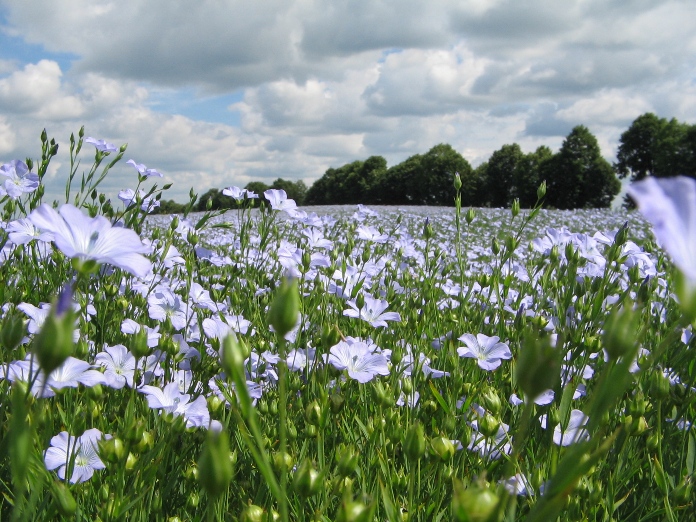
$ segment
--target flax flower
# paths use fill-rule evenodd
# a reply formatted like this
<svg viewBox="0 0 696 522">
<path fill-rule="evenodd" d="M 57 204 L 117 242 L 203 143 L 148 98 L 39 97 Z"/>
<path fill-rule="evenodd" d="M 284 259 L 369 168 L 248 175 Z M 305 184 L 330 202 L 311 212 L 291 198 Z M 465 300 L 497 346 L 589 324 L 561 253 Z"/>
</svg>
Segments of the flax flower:
<svg viewBox="0 0 696 522">
<path fill-rule="evenodd" d="M 56 247 L 67 256 L 85 261 L 93 260 L 99 263 L 108 263 L 139 277 L 144 277 L 150 272 L 152 263 L 141 254 L 149 252 L 149 247 L 143 244 L 138 235 L 132 230 L 112 226 L 104 216 L 89 217 L 71 204 L 63 204 L 58 212 L 47 204 L 43 204 L 29 215 L 29 219 L 37 228 L 53 234 Z"/>
<path fill-rule="evenodd" d="M 669 255 L 676 266 L 690 281 L 692 286 L 696 286 L 696 180 L 682 176 L 672 178 L 659 178 L 649 177 L 630 186 L 627 193 L 636 203 L 643 216 L 652 224 L 654 233 L 659 243 Z"/>
</svg>

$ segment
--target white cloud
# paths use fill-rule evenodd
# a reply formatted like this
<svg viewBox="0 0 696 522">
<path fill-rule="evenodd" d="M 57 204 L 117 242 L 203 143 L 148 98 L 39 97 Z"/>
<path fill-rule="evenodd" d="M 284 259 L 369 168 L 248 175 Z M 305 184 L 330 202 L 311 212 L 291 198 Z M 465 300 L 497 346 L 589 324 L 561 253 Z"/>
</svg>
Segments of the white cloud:
<svg viewBox="0 0 696 522">
<path fill-rule="evenodd" d="M 164 172 L 175 185 L 170 196 L 183 201 L 191 185 L 200 193 L 210 188 L 281 177 L 312 182 L 329 167 L 381 154 L 392 164 L 445 141 L 475 165 L 506 143 L 518 142 L 527 152 L 544 143 L 555 149 L 574 125 L 585 124 L 598 138 L 606 157 L 612 158 L 619 135 L 635 117 L 647 111 L 696 123 L 696 21 L 691 0 L 589 0 L 571 3 L 546 0 L 431 0 L 347 1 L 292 0 L 172 2 L 168 0 L 128 0 L 93 3 L 87 0 L 4 0 L 5 25 L 0 31 L 44 48 L 48 52 L 75 57 L 71 65 L 56 58 L 40 60 L 3 55 L 0 64 L 0 150 L 3 159 L 38 155 L 38 135 L 44 127 L 60 142 L 60 166 L 50 178 L 51 190 L 58 191 L 67 163 L 67 137 L 83 124 L 92 136 L 129 145 L 127 156 Z M 161 101 L 167 92 L 201 97 L 236 94 L 240 100 L 212 123 Z M 116 191 L 135 183 L 133 169 L 117 166 L 105 189 Z M 93 150 L 85 148 L 85 164 Z"/>
</svg>

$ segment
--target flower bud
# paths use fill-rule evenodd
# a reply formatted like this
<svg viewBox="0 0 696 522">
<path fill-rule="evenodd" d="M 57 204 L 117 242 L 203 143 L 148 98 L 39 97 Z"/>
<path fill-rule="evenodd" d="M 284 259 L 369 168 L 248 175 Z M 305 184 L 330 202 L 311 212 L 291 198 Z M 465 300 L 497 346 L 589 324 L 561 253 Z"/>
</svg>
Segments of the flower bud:
<svg viewBox="0 0 696 522">
<path fill-rule="evenodd" d="M 630 351 L 635 347 L 636 339 L 640 324 L 640 315 L 632 307 L 630 303 L 613 309 L 604 324 L 603 344 L 606 351 L 611 359 L 616 360 Z"/>
<path fill-rule="evenodd" d="M 99 456 L 110 463 L 117 463 L 123 460 L 126 455 L 126 448 L 121 439 L 114 437 L 114 438 L 103 440 L 99 442 Z"/>
<path fill-rule="evenodd" d="M 471 224 L 475 218 L 475 212 L 473 208 L 469 207 L 465 215 L 465 219 L 467 223 L 467 226 Z"/>
<path fill-rule="evenodd" d="M 496 415 L 500 413 L 502 405 L 501 401 L 499 397 L 493 388 L 489 386 L 482 392 L 479 398 L 480 402 L 483 407 L 494 415 Z"/>
<path fill-rule="evenodd" d="M 452 503 L 453 518 L 457 522 L 483 522 L 489 519 L 498 504 L 498 497 L 490 487 L 483 484 L 471 485 L 466 489 L 460 481 L 455 481 Z"/>
<path fill-rule="evenodd" d="M 434 230 L 432 226 L 429 221 L 429 218 L 426 218 L 426 219 L 423 230 L 423 235 L 426 240 L 427 240 L 431 239 L 434 235 Z"/>
<path fill-rule="evenodd" d="M 225 431 L 209 430 L 206 442 L 198 462 L 198 478 L 201 485 L 211 497 L 216 498 L 224 492 L 228 487 L 231 481 L 233 473 L 232 464 L 230 460 L 229 440 Z"/>
<path fill-rule="evenodd" d="M 297 280 L 293 278 L 285 278 L 277 291 L 268 313 L 268 321 L 275 331 L 277 336 L 282 338 L 296 326 L 299 317 L 300 305 L 300 298 Z"/>
<path fill-rule="evenodd" d="M 457 171 L 454 176 L 454 181 L 453 186 L 454 184 L 455 191 L 459 192 L 460 191 L 462 187 L 462 183 L 460 175 Z"/>
<path fill-rule="evenodd" d="M 138 460 L 137 456 L 132 453 L 129 453 L 127 458 L 126 460 L 125 469 L 129 471 L 133 470 L 137 464 Z"/>
<path fill-rule="evenodd" d="M 560 363 L 558 352 L 551 346 L 549 337 L 540 338 L 528 335 L 524 339 L 522 348 L 519 352 L 515 373 L 518 384 L 524 393 L 527 400 L 532 401 L 547 389 L 553 388 L 555 384 L 560 378 Z"/>
<path fill-rule="evenodd" d="M 296 492 L 301 496 L 307 498 L 316 494 L 319 492 L 322 486 L 323 482 L 318 471 L 313 466 L 309 459 L 305 459 L 294 474 L 293 482 L 293 486 Z"/>
<path fill-rule="evenodd" d="M 221 351 L 221 365 L 228 377 L 234 376 L 235 368 L 241 372 L 245 361 L 248 356 L 247 349 L 244 343 L 238 340 L 236 336 L 232 333 L 229 333 L 223 340 Z"/>
<path fill-rule="evenodd" d="M 246 507 L 242 513 L 240 520 L 242 522 L 264 522 L 264 509 L 260 506 L 252 504 Z"/>
<path fill-rule="evenodd" d="M 419 423 L 415 423 L 410 427 L 406 433 L 404 444 L 404 452 L 407 458 L 412 461 L 416 461 L 422 458 L 425 453 L 426 445 L 425 443 L 424 430 L 423 426 Z"/>
<path fill-rule="evenodd" d="M 129 349 L 136 359 L 149 356 L 152 352 L 152 350 L 148 345 L 148 331 L 142 326 L 136 333 L 131 336 L 129 345 Z"/>
<path fill-rule="evenodd" d="M 7 314 L 3 320 L 0 332 L 0 342 L 7 352 L 10 352 L 16 348 L 21 342 L 25 335 L 26 329 L 24 322 L 21 317 L 15 314 Z"/>
<path fill-rule="evenodd" d="M 511 208 L 511 213 L 513 218 L 514 218 L 518 216 L 520 212 L 520 203 L 519 198 L 515 198 L 513 201 Z"/>
<path fill-rule="evenodd" d="M 432 439 L 430 444 L 431 448 L 433 454 L 440 458 L 444 463 L 452 459 L 455 453 L 455 448 L 453 443 L 449 438 L 440 436 Z"/>
<path fill-rule="evenodd" d="M 538 200 L 541 200 L 546 195 L 547 189 L 546 181 L 544 180 L 539 186 L 537 190 L 537 196 Z"/>
<path fill-rule="evenodd" d="M 56 369 L 72 354 L 74 342 L 73 337 L 75 315 L 72 305 L 72 289 L 68 284 L 60 293 L 54 302 L 47 317 L 41 329 L 34 339 L 33 347 L 40 367 L 47 377 Z"/>
<path fill-rule="evenodd" d="M 339 477 L 346 477 L 354 473 L 357 468 L 359 454 L 353 445 L 340 445 L 337 454 L 337 469 Z"/>
<path fill-rule="evenodd" d="M 649 384 L 650 396 L 660 401 L 664 400 L 669 397 L 671 384 L 668 378 L 658 369 L 654 369 L 649 376 Z"/>
<path fill-rule="evenodd" d="M 481 433 L 486 437 L 490 438 L 497 434 L 498 430 L 500 426 L 500 421 L 493 416 L 494 415 L 486 414 L 478 421 L 478 428 Z"/>
</svg>

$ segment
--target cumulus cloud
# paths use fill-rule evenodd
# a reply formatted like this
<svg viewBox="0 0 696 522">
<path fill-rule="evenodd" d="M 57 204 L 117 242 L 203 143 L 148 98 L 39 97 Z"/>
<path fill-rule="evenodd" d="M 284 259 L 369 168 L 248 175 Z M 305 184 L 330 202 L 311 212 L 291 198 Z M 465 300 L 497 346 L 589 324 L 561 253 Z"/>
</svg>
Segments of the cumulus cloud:
<svg viewBox="0 0 696 522">
<path fill-rule="evenodd" d="M 439 0 L 339 1 L 299 0 L 170 2 L 166 0 L 113 0 L 96 3 L 85 0 L 5 0 L 0 9 L 0 36 L 47 51 L 44 59 L 0 53 L 0 149 L 3 158 L 37 156 L 39 132 L 45 127 L 67 153 L 67 138 L 83 124 L 92 136 L 129 145 L 127 156 L 165 173 L 175 184 L 170 196 L 183 201 L 191 185 L 199 190 L 280 177 L 312 181 L 330 167 L 380 154 L 393 164 L 442 142 L 450 143 L 476 166 L 505 143 L 517 142 L 527 151 L 545 143 L 555 149 L 575 124 L 585 124 L 597 136 L 606 157 L 612 159 L 619 135 L 635 117 L 647 111 L 696 123 L 696 21 L 690 0 L 588 0 L 569 4 L 545 0 Z M 131 189 L 135 179 L 132 169 L 118 167 L 105 190 Z M 215 120 L 196 115 L 195 106 L 234 97 L 227 109 L 217 105 Z M 51 171 L 49 184 L 58 194 L 67 163 L 65 155 Z M 175 105 L 187 95 L 196 99 L 184 110 Z"/>
</svg>

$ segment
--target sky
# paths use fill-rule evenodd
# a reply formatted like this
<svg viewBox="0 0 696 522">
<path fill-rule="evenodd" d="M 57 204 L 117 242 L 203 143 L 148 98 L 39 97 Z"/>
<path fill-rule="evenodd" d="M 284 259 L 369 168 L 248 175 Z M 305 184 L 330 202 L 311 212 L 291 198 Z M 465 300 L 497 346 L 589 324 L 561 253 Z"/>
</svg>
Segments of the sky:
<svg viewBox="0 0 696 522">
<path fill-rule="evenodd" d="M 163 198 L 186 202 L 191 188 L 198 193 L 259 180 L 269 184 L 278 177 L 312 183 L 329 168 L 376 155 L 385 156 L 390 166 L 441 143 L 449 143 L 475 167 L 505 144 L 516 142 L 528 153 L 545 144 L 556 151 L 573 126 L 585 124 L 597 138 L 606 159 L 613 162 L 620 136 L 637 116 L 647 112 L 696 124 L 696 6 L 693 0 L 221 0 L 0 0 L 0 162 L 39 156 L 42 128 L 61 145 L 45 180 L 49 201 L 62 195 L 69 167 L 68 138 L 84 124 L 86 135 L 128 147 L 122 162 L 115 167 L 102 188 L 110 197 L 137 184 L 136 171 L 124 163 L 131 158 L 165 174 L 160 183 L 173 183 Z M 87 170 L 93 158 L 93 147 L 84 146 L 81 167 Z"/>
</svg>

